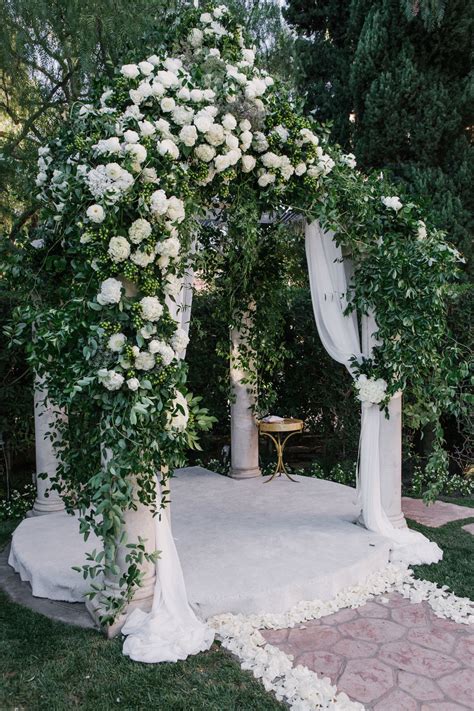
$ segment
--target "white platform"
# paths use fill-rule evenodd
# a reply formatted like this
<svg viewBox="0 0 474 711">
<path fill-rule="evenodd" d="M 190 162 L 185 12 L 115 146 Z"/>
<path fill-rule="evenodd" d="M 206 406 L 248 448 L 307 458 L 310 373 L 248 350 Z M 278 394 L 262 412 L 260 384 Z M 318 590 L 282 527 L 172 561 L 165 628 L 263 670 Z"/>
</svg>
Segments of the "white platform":
<svg viewBox="0 0 474 711">
<path fill-rule="evenodd" d="M 358 513 L 353 489 L 335 483 L 297 476 L 298 484 L 281 477 L 265 484 L 263 479 L 232 480 L 199 467 L 193 467 L 177 471 L 171 482 L 173 530 L 183 569 L 190 601 L 203 618 L 223 612 L 280 612 L 305 599 L 328 599 L 345 587 L 362 581 L 371 573 L 382 568 L 389 561 L 389 541 L 354 524 Z M 24 519 L 14 533 L 9 561 L 24 579 L 30 582 L 35 596 L 68 601 L 82 601 L 89 584 L 71 567 L 85 562 L 85 553 L 100 545 L 90 537 L 86 544 L 79 534 L 77 520 L 63 513 Z"/>
</svg>

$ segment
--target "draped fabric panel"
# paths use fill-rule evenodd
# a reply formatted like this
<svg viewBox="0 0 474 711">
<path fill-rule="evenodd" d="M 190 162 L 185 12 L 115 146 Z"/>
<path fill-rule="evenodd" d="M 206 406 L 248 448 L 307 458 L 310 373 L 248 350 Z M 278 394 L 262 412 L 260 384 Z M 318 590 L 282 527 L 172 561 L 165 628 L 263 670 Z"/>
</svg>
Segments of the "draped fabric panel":
<svg viewBox="0 0 474 711">
<path fill-rule="evenodd" d="M 151 663 L 166 662 L 174 662 L 185 659 L 189 656 L 209 649 L 214 639 L 214 632 L 204 623 L 198 619 L 189 604 L 182 570 L 171 527 L 170 504 L 165 511 L 155 517 L 155 534 L 156 546 L 161 553 L 156 565 L 156 580 L 152 610 L 148 613 L 136 608 L 129 614 L 121 632 L 127 636 L 123 646 L 123 653 L 136 661 Z M 184 275 L 181 289 L 176 299 L 167 298 L 167 305 L 178 326 L 188 334 L 189 330 L 192 298 L 193 270 L 188 267 Z M 157 504 L 161 502 L 161 488 L 157 477 Z M 185 350 L 178 354 L 180 358 L 185 358 Z"/>
<path fill-rule="evenodd" d="M 348 288 L 341 249 L 336 244 L 333 233 L 323 231 L 317 221 L 306 225 L 305 236 L 307 261 L 312 301 L 317 329 L 323 345 L 331 357 L 345 366 L 355 378 L 351 365 L 351 358 L 370 357 L 374 339 L 368 337 L 362 351 L 356 318 L 352 315 L 345 315 Z M 381 499 L 380 463 L 384 453 L 380 451 L 380 422 L 385 415 L 376 404 L 362 403 L 358 472 L 358 493 L 365 526 L 370 530 L 389 538 L 392 543 L 392 560 L 409 564 L 429 563 L 438 562 L 442 557 L 442 550 L 420 533 L 394 527 L 383 510 Z M 375 318 L 371 314 L 362 318 L 368 319 L 368 333 L 376 330 Z"/>
</svg>

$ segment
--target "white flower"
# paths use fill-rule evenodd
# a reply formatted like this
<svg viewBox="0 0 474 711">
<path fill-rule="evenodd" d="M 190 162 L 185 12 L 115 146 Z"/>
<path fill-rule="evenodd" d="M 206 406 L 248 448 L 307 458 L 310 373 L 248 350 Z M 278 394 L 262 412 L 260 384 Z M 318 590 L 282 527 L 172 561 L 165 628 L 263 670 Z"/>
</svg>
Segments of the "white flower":
<svg viewBox="0 0 474 711">
<path fill-rule="evenodd" d="M 120 262 L 125 261 L 129 257 L 130 253 L 130 245 L 124 237 L 120 236 L 115 236 L 110 239 L 108 249 L 108 254 L 114 262 Z"/>
<path fill-rule="evenodd" d="M 30 245 L 35 249 L 41 249 L 44 247 L 45 243 L 43 239 L 42 239 L 31 240 Z"/>
<path fill-rule="evenodd" d="M 126 78 L 133 79 L 139 76 L 140 71 L 137 65 L 133 64 L 122 65 L 120 72 L 121 71 L 122 75 L 126 77 Z"/>
<path fill-rule="evenodd" d="M 144 250 L 139 249 L 132 254 L 130 258 L 133 263 L 140 267 L 144 268 L 154 262 L 155 258 L 155 254 L 152 252 L 150 253 Z"/>
<path fill-rule="evenodd" d="M 199 131 L 203 133 L 207 133 L 214 128 L 214 119 L 209 113 L 205 112 L 199 112 L 194 118 L 194 124 Z"/>
<path fill-rule="evenodd" d="M 173 349 L 168 345 L 164 342 L 155 339 L 150 341 L 149 346 L 149 351 L 155 355 L 159 355 L 164 366 L 168 366 L 175 359 L 176 355 Z"/>
<path fill-rule="evenodd" d="M 138 66 L 140 71 L 144 76 L 148 76 L 153 72 L 154 66 L 153 64 L 147 61 L 143 61 L 138 64 Z"/>
<path fill-rule="evenodd" d="M 203 93 L 204 92 L 200 89 L 195 88 L 190 91 L 190 100 L 193 102 L 198 103 L 202 102 L 204 98 Z"/>
<path fill-rule="evenodd" d="M 176 87 L 180 83 L 178 78 L 176 74 L 172 71 L 158 71 L 156 77 L 157 80 L 166 88 Z"/>
<path fill-rule="evenodd" d="M 300 134 L 302 143 L 311 143 L 314 145 L 318 145 L 319 141 L 317 137 L 315 135 L 310 129 L 304 128 L 300 130 Z"/>
<path fill-rule="evenodd" d="M 427 235 L 427 230 L 426 225 L 423 220 L 419 220 L 417 224 L 418 226 L 417 233 L 418 239 L 422 240 L 426 239 Z"/>
<path fill-rule="evenodd" d="M 168 201 L 167 215 L 171 221 L 181 223 L 185 217 L 185 213 L 184 202 L 175 196 L 171 196 Z"/>
<path fill-rule="evenodd" d="M 50 153 L 50 149 L 49 146 L 42 146 L 38 148 L 38 155 L 43 157 L 49 154 Z"/>
<path fill-rule="evenodd" d="M 210 145 L 214 146 L 218 146 L 222 144 L 225 140 L 225 132 L 223 126 L 219 124 L 215 123 L 210 126 L 205 135 L 206 140 Z"/>
<path fill-rule="evenodd" d="M 225 114 L 222 120 L 222 124 L 226 130 L 233 130 L 237 127 L 237 122 L 235 118 L 231 113 L 226 113 L 228 114 Z"/>
<path fill-rule="evenodd" d="M 221 5 L 214 8 L 213 12 L 213 16 L 218 19 L 221 19 L 228 11 L 226 6 L 225 5 Z"/>
<path fill-rule="evenodd" d="M 130 241 L 136 244 L 138 244 L 151 235 L 152 228 L 149 222 L 146 219 L 140 218 L 133 222 L 128 231 Z"/>
<path fill-rule="evenodd" d="M 244 119 L 239 122 L 239 128 L 240 128 L 242 132 L 250 131 L 251 127 L 251 124 L 249 120 L 248 119 Z"/>
<path fill-rule="evenodd" d="M 362 374 L 358 378 L 355 383 L 355 387 L 358 393 L 357 397 L 362 403 L 379 404 L 384 399 L 386 394 L 387 384 L 385 380 L 381 379 L 367 378 L 367 376 Z"/>
<path fill-rule="evenodd" d="M 141 177 L 144 183 L 157 183 L 159 182 L 155 168 L 144 168 L 141 173 Z"/>
<path fill-rule="evenodd" d="M 306 164 L 303 162 L 299 162 L 295 167 L 295 173 L 297 176 L 301 176 L 302 175 L 306 172 L 307 168 Z"/>
<path fill-rule="evenodd" d="M 164 97 L 161 101 L 160 105 L 163 112 L 168 113 L 174 110 L 175 108 L 175 100 L 171 97 Z"/>
<path fill-rule="evenodd" d="M 123 135 L 124 139 L 127 143 L 138 143 L 139 139 L 139 135 L 136 131 L 130 130 L 126 130 Z"/>
<path fill-rule="evenodd" d="M 186 332 L 182 329 L 178 328 L 175 332 L 171 340 L 172 348 L 178 353 L 185 350 L 189 343 L 189 338 Z"/>
<path fill-rule="evenodd" d="M 102 282 L 100 292 L 97 296 L 97 300 L 99 304 L 104 305 L 119 303 L 121 299 L 122 283 L 116 279 L 111 277 Z"/>
<path fill-rule="evenodd" d="M 146 59 L 146 60 L 154 66 L 158 66 L 159 65 L 161 60 L 160 59 L 157 55 L 152 55 Z"/>
<path fill-rule="evenodd" d="M 269 147 L 268 142 L 265 136 L 262 132 L 254 132 L 253 143 L 254 148 L 257 152 L 262 153 L 266 151 Z"/>
<path fill-rule="evenodd" d="M 248 63 L 249 65 L 253 65 L 255 60 L 255 54 L 254 50 L 250 49 L 243 49 L 242 52 L 242 56 L 244 61 Z"/>
<path fill-rule="evenodd" d="M 188 37 L 188 41 L 192 47 L 196 48 L 201 46 L 203 41 L 203 32 L 198 28 L 193 28 L 190 33 Z"/>
<path fill-rule="evenodd" d="M 281 157 L 272 152 L 268 152 L 261 156 L 261 160 L 264 166 L 268 168 L 279 168 L 281 164 Z"/>
<path fill-rule="evenodd" d="M 150 208 L 151 212 L 160 215 L 166 214 L 168 207 L 168 200 L 164 191 L 160 189 L 152 193 L 150 200 Z"/>
<path fill-rule="evenodd" d="M 196 147 L 195 152 L 196 157 L 204 162 L 208 163 L 214 158 L 216 154 L 216 150 L 212 146 L 205 144 L 201 144 Z"/>
<path fill-rule="evenodd" d="M 130 154 L 134 160 L 139 164 L 143 163 L 146 160 L 147 154 L 146 148 L 138 143 L 133 144 L 127 144 L 126 148 L 126 152 Z"/>
<path fill-rule="evenodd" d="M 166 91 L 166 90 L 162 83 L 158 81 L 155 79 L 152 84 L 151 87 L 151 91 L 153 96 L 158 98 L 164 95 Z"/>
<path fill-rule="evenodd" d="M 191 123 L 194 113 L 193 109 L 189 107 L 180 106 L 176 106 L 172 113 L 172 117 L 174 122 L 179 125 L 183 126 Z"/>
<path fill-rule="evenodd" d="M 136 378 L 131 378 L 126 381 L 126 383 L 128 387 L 131 391 L 137 391 L 140 386 L 140 381 Z"/>
<path fill-rule="evenodd" d="M 93 147 L 98 155 L 106 153 L 120 153 L 121 147 L 119 138 L 115 136 L 107 139 L 102 139 L 97 142 Z"/>
<path fill-rule="evenodd" d="M 258 178 L 258 182 L 259 186 L 264 187 L 274 182 L 276 178 L 275 174 L 269 173 L 264 173 Z"/>
<path fill-rule="evenodd" d="M 124 381 L 124 377 L 119 373 L 116 372 L 116 371 L 104 369 L 100 369 L 98 372 L 98 378 L 101 383 L 104 387 L 110 391 L 114 391 L 120 389 Z"/>
<path fill-rule="evenodd" d="M 185 145 L 189 147 L 194 146 L 197 140 L 197 135 L 198 137 L 197 131 L 195 126 L 188 125 L 190 126 L 184 126 L 181 130 L 179 134 L 180 139 Z"/>
<path fill-rule="evenodd" d="M 208 101 L 212 101 L 215 97 L 216 95 L 214 90 L 208 88 L 208 89 L 203 90 L 203 96 L 204 100 Z"/>
<path fill-rule="evenodd" d="M 154 355 L 150 353 L 145 351 L 140 351 L 135 357 L 135 366 L 137 370 L 141 370 L 146 371 L 152 370 L 155 366 L 155 359 Z"/>
<path fill-rule="evenodd" d="M 211 14 L 209 13 L 204 13 L 200 15 L 200 21 L 204 24 L 210 24 L 213 20 L 213 18 Z"/>
<path fill-rule="evenodd" d="M 250 172 L 254 169 L 256 164 L 256 160 L 254 156 L 247 155 L 242 157 L 242 171 L 245 172 Z"/>
<path fill-rule="evenodd" d="M 398 196 L 387 197 L 383 196 L 381 200 L 385 207 L 395 210 L 397 212 L 401 209 L 403 205 Z"/>
<path fill-rule="evenodd" d="M 116 333 L 111 335 L 108 341 L 107 345 L 108 349 L 114 352 L 120 352 L 123 348 L 127 340 L 126 336 L 122 333 Z"/>
<path fill-rule="evenodd" d="M 228 148 L 232 150 L 236 150 L 239 146 L 239 139 L 233 134 L 228 134 L 226 137 L 225 142 Z"/>
<path fill-rule="evenodd" d="M 147 321 L 153 322 L 158 321 L 161 317 L 163 313 L 163 307 L 157 297 L 148 296 L 142 298 L 139 303 L 140 304 L 141 312 L 142 317 Z"/>
<path fill-rule="evenodd" d="M 217 172 L 222 172 L 228 169 L 230 165 L 229 156 L 228 154 L 220 154 L 222 155 L 217 155 L 214 161 L 215 167 Z"/>
<path fill-rule="evenodd" d="M 48 177 L 46 172 L 40 172 L 38 174 L 35 182 L 37 186 L 41 186 L 42 185 L 47 181 L 47 177 Z"/>
<path fill-rule="evenodd" d="M 102 223 L 105 218 L 105 211 L 101 206 L 97 204 L 93 204 L 87 209 L 86 213 L 88 218 L 93 222 L 98 224 Z"/>
<path fill-rule="evenodd" d="M 355 155 L 351 153 L 347 154 L 344 154 L 340 156 L 340 162 L 348 166 L 353 169 L 357 166 Z"/>
<path fill-rule="evenodd" d="M 167 429 L 175 430 L 179 432 L 183 432 L 187 426 L 189 418 L 189 409 L 187 401 L 184 395 L 180 391 L 176 390 L 175 393 L 175 397 L 171 405 L 171 409 L 168 414 Z"/>
<path fill-rule="evenodd" d="M 178 237 L 169 237 L 163 241 L 158 243 L 156 247 L 157 254 L 171 258 L 175 258 L 178 256 L 180 249 L 180 243 Z"/>
<path fill-rule="evenodd" d="M 179 150 L 175 143 L 170 139 L 165 139 L 157 143 L 157 149 L 160 155 L 169 155 L 172 159 L 177 160 L 179 157 Z"/>
<path fill-rule="evenodd" d="M 183 64 L 182 60 L 178 58 L 167 57 L 164 62 L 164 65 L 166 69 L 170 71 L 176 73 L 182 68 Z"/>
</svg>

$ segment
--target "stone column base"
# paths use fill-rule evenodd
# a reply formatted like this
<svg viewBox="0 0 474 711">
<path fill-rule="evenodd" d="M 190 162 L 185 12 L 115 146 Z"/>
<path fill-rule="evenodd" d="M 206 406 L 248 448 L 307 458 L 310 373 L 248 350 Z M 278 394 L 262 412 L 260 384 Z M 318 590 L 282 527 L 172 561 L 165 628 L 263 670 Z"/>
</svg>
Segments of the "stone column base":
<svg viewBox="0 0 474 711">
<path fill-rule="evenodd" d="M 65 508 L 64 503 L 59 499 L 39 499 L 37 498 L 34 503 L 33 508 L 27 513 L 27 517 L 32 517 L 64 512 Z"/>
<path fill-rule="evenodd" d="M 145 597 L 133 600 L 129 603 L 124 611 L 117 616 L 113 623 L 104 625 L 100 620 L 106 612 L 99 595 L 91 599 L 87 599 L 85 604 L 87 610 L 95 623 L 109 640 L 115 637 L 120 633 L 128 615 L 131 611 L 138 608 L 146 612 L 150 612 L 153 604 L 153 591 Z"/>
<path fill-rule="evenodd" d="M 249 469 L 245 468 L 246 469 L 241 469 L 233 467 L 231 468 L 230 477 L 237 480 L 240 479 L 245 479 L 261 477 L 262 476 L 261 471 L 259 467 Z"/>
</svg>

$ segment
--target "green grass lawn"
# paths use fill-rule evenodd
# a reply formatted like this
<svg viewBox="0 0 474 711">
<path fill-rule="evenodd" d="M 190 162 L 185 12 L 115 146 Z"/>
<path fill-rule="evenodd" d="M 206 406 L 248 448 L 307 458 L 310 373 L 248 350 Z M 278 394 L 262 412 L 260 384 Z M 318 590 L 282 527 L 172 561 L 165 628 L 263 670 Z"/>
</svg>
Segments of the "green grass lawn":
<svg viewBox="0 0 474 711">
<path fill-rule="evenodd" d="M 215 644 L 209 652 L 197 655 L 177 664 L 148 665 L 132 662 L 121 654 L 121 639 L 108 641 L 94 631 L 82 630 L 59 623 L 12 603 L 2 596 L 0 618 L 0 665 L 3 681 L 0 691 L 0 710 L 62 711 L 69 708 L 79 708 L 85 711 L 107 711 L 112 708 L 133 711 L 152 708 L 161 711 L 269 711 L 287 708 L 278 702 L 248 673 L 241 670 L 239 664 Z M 456 594 L 473 598 L 474 592 L 474 537 L 461 529 L 474 518 L 448 524 L 438 529 L 428 528 L 410 521 L 411 528 L 422 532 L 441 546 L 444 552 L 444 560 L 434 566 L 415 566 L 416 576 L 448 585 Z M 11 522 L 0 523 L 0 547 L 6 543 L 15 524 Z M 455 501 L 473 506 L 473 500 Z"/>
</svg>

